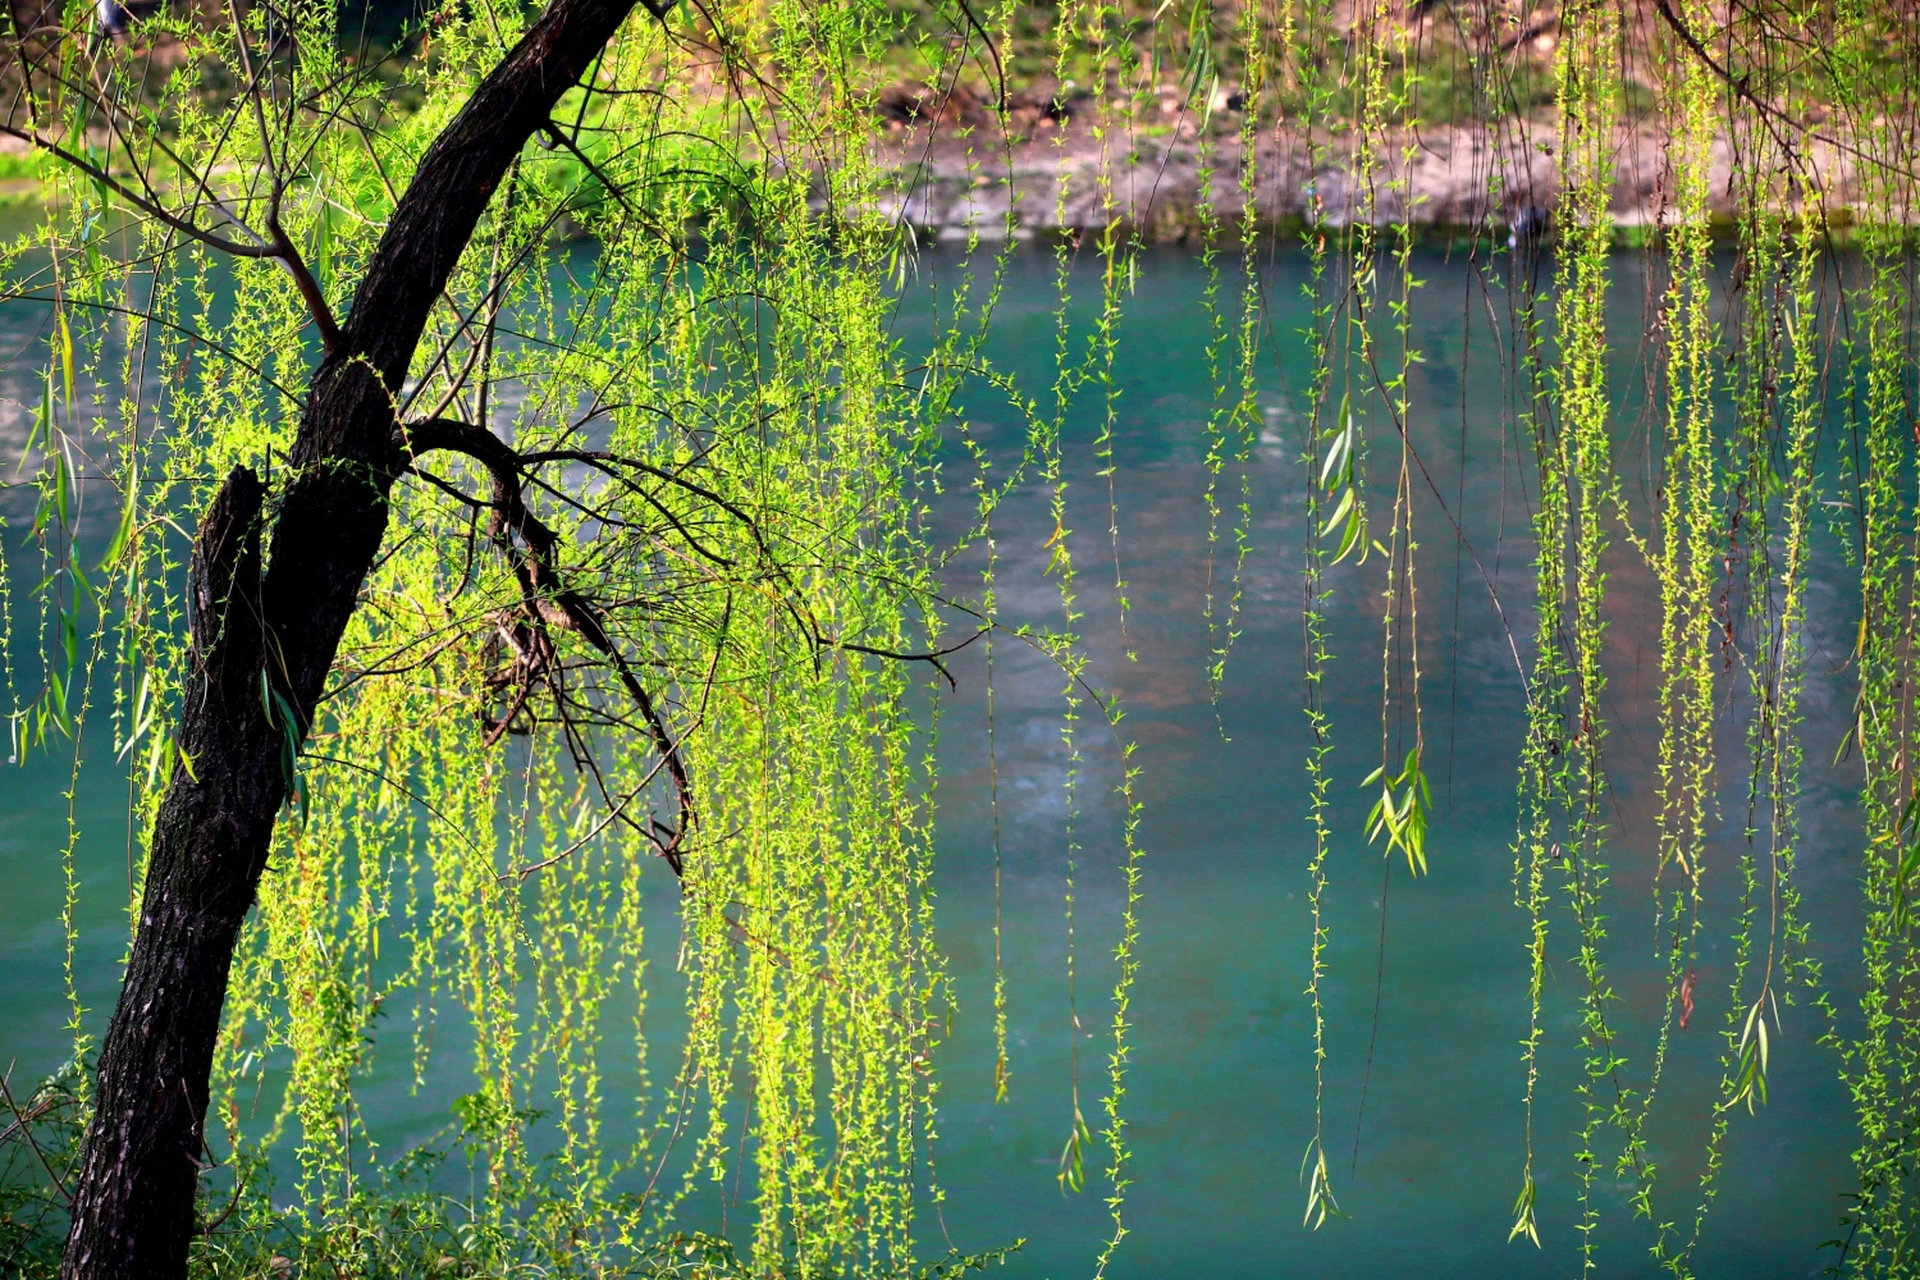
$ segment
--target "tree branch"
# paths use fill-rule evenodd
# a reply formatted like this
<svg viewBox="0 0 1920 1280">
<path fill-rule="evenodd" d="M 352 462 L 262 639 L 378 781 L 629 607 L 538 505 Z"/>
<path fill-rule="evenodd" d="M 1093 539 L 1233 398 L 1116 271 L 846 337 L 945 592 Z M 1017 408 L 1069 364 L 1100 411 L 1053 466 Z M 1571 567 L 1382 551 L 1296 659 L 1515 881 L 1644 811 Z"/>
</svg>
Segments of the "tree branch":
<svg viewBox="0 0 1920 1280">
<path fill-rule="evenodd" d="M 277 256 L 277 250 L 268 243 L 248 244 L 217 235 L 200 227 L 192 221 L 169 211 L 128 187 L 103 167 L 92 163 L 36 131 L 23 130 L 0 119 L 0 135 L 13 137 L 43 151 L 102 185 L 153 218 L 203 244 L 232 256 L 250 258 L 269 258 Z"/>
<path fill-rule="evenodd" d="M 489 431 L 463 422 L 439 419 L 406 427 L 399 444 L 410 460 L 437 449 L 469 456 L 487 470 L 493 481 L 489 535 L 513 564 L 528 621 L 538 628 L 555 627 L 576 633 L 611 664 L 623 688 L 639 710 L 653 744 L 672 781 L 680 814 L 678 825 L 662 836 L 640 827 L 679 874 L 681 845 L 696 820 L 692 785 L 679 747 L 651 698 L 607 629 L 600 608 L 566 584 L 556 562 L 559 537 L 526 506 L 522 489 L 526 476 L 527 459 Z M 515 536 L 526 550 L 516 555 Z"/>
<path fill-rule="evenodd" d="M 1794 151 L 1772 126 L 1776 121 L 1806 136 L 1866 163 L 1915 181 L 1920 181 L 1920 176 L 1886 160 L 1872 155 L 1851 144 L 1803 125 L 1784 111 L 1756 95 L 1749 86 L 1749 76 L 1736 76 L 1718 61 L 1686 24 L 1669 0 L 1653 0 L 1663 20 L 1704 65 L 1768 121 L 1768 130 L 1791 160 Z"/>
</svg>

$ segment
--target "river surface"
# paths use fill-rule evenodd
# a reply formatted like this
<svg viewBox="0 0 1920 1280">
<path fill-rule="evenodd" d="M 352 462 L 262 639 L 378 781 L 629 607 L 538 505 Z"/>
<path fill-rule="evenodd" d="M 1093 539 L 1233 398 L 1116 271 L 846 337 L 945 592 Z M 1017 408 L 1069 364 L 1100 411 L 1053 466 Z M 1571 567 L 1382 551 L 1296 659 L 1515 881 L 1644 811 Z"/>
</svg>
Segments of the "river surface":
<svg viewBox="0 0 1920 1280">
<path fill-rule="evenodd" d="M 1425 358 L 1412 372 L 1424 713 L 1435 808 L 1428 876 L 1414 883 L 1365 841 L 1362 780 L 1380 759 L 1381 559 L 1329 572 L 1334 847 L 1328 860 L 1325 1133 L 1334 1191 L 1349 1218 L 1306 1230 L 1300 1160 L 1314 1129 L 1313 1072 L 1301 624 L 1304 265 L 1284 256 L 1267 270 L 1268 348 L 1260 363 L 1261 431 L 1245 467 L 1250 514 L 1236 638 L 1217 699 L 1208 690 L 1205 595 L 1230 593 L 1237 468 L 1222 472 L 1222 535 L 1209 556 L 1205 425 L 1213 403 L 1203 264 L 1177 251 L 1144 254 L 1120 330 L 1111 504 L 1129 610 L 1116 608 L 1108 480 L 1099 474 L 1093 390 L 1068 419 L 1067 504 L 1092 681 L 1119 698 L 1138 749 L 1146 869 L 1126 1106 L 1133 1156 L 1115 1277 L 1567 1275 L 1577 1270 L 1575 1167 L 1578 996 L 1571 920 L 1554 918 L 1536 1139 L 1541 1249 L 1507 1239 L 1521 1176 L 1528 925 L 1511 889 L 1522 690 L 1516 663 L 1531 654 L 1530 500 L 1494 318 L 1505 296 L 1458 253 L 1422 251 L 1410 335 Z M 939 929 L 960 1001 L 941 1069 L 935 1170 L 947 1199 L 920 1221 L 930 1251 L 1028 1241 L 1006 1275 L 1085 1276 L 1108 1224 L 1101 1184 L 1063 1196 L 1055 1166 L 1069 1127 L 1073 1028 L 1067 983 L 1066 766 L 1059 673 L 1006 642 L 995 653 L 991 770 L 982 647 L 957 656 L 940 723 Z M 69 806 L 67 762 L 43 759 L 0 774 L 0 1064 L 16 1059 L 15 1082 L 52 1070 L 68 1053 L 59 857 L 71 815 L 79 830 L 76 980 L 90 1030 L 103 1027 L 124 942 L 128 847 L 124 777 L 91 746 Z M 1854 1126 L 1817 1014 L 1787 1008 L 1765 1108 L 1735 1116 L 1718 1201 L 1696 1255 L 1703 1276 L 1818 1275 L 1846 1204 Z M 1615 555 L 1610 622 L 1614 879 L 1608 957 L 1630 1077 L 1645 1071 L 1666 990 L 1652 923 L 1658 594 L 1635 558 Z M 1845 666 L 1856 606 L 1834 546 L 1825 542 L 1811 608 L 1801 872 L 1813 942 L 1844 1015 L 1855 995 L 1856 766 L 1829 767 L 1853 698 Z M 1730 949 L 1725 926 L 1744 805 L 1736 698 L 1719 733 L 1724 764 L 1695 1019 L 1675 1044 L 1651 1127 L 1661 1217 L 1690 1223 L 1718 1079 Z M 1080 719 L 1074 942 L 1083 1108 L 1097 1128 L 1120 906 L 1117 751 L 1096 716 Z M 1057 308 L 1050 251 L 1017 251 L 987 354 L 1043 400 L 1052 380 Z M 1001 618 L 1058 623 L 1046 495 L 1029 489 L 996 516 Z M 45 309 L 0 302 L 0 451 L 11 471 L 37 391 Z M 454 1062 L 416 1095 L 379 1067 L 362 1100 L 388 1149 L 442 1128 L 462 1078 Z M 1012 1080 L 1005 1103 L 992 1096 L 993 773 L 997 776 Z M 1648 1225 L 1632 1219 L 1627 1186 L 1601 1179 L 1600 1274 L 1650 1275 Z M 1641 259 L 1621 256 L 1613 319 L 1622 388 L 1641 386 Z M 30 495 L 0 490 L 19 633 L 37 626 L 23 541 Z M 909 351 L 926 343 L 925 294 L 957 278 L 954 254 L 925 252 L 897 333 Z M 1022 428 L 984 392 L 967 401 L 982 440 L 1011 456 Z M 956 453 L 932 519 L 943 537 L 963 529 L 973 505 Z M 1396 451 L 1379 434 L 1371 500 L 1384 526 Z M 1097 275 L 1077 269 L 1070 341 L 1085 340 Z M 1645 447 L 1636 395 L 1621 396 L 1621 452 Z M 978 552 L 951 564 L 953 590 L 977 590 Z M 672 888 L 662 880 L 652 936 L 671 940 Z M 1644 523 L 1644 496 L 1629 473 L 1629 504 Z"/>
</svg>

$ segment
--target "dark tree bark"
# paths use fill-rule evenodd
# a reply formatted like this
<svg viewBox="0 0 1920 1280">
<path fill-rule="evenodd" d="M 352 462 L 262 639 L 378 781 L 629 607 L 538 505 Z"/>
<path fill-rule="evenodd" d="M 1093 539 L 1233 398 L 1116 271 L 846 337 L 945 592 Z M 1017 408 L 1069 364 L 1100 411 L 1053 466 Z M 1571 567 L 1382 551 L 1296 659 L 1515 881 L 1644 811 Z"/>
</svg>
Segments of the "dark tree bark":
<svg viewBox="0 0 1920 1280">
<path fill-rule="evenodd" d="M 262 681 L 295 713 L 294 737 L 304 741 L 338 645 L 387 528 L 387 494 L 406 459 L 396 451 L 394 404 L 427 318 L 508 166 L 632 10 L 634 0 L 556 0 L 486 79 L 427 153 L 390 219 L 337 342 L 311 378 L 287 480 L 267 530 L 268 496 L 252 471 L 235 470 L 200 522 L 192 568 L 192 671 L 183 704 L 180 741 L 192 767 L 176 767 L 152 834 L 140 920 L 119 998 L 101 1047 L 95 1115 L 85 1137 L 62 1270 L 65 1280 L 171 1280 L 186 1274 L 212 1061 L 235 942 L 257 889 L 287 790 L 286 729 L 271 718 Z M 270 532 L 270 555 L 262 569 L 260 542 Z"/>
</svg>

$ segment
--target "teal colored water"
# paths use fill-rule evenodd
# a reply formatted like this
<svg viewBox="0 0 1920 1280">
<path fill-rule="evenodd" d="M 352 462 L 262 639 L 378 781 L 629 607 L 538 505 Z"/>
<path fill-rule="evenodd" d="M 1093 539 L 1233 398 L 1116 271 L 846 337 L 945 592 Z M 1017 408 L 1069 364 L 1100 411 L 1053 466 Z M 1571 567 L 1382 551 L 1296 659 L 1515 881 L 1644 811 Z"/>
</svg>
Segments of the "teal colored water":
<svg viewBox="0 0 1920 1280">
<path fill-rule="evenodd" d="M 1306 1231 L 1299 1160 L 1313 1132 L 1313 1085 L 1301 620 L 1304 264 L 1271 263 L 1260 438 L 1247 461 L 1248 553 L 1234 585 L 1235 467 L 1223 472 L 1221 537 L 1209 553 L 1205 424 L 1213 404 L 1203 264 L 1172 251 L 1144 256 L 1121 330 L 1112 488 L 1098 472 L 1096 388 L 1069 414 L 1067 511 L 1092 680 L 1119 698 L 1141 770 L 1146 883 L 1125 1112 L 1134 1151 L 1116 1277 L 1561 1276 L 1577 1270 L 1574 1153 L 1580 1052 L 1572 920 L 1554 917 L 1535 1139 L 1542 1249 L 1506 1241 L 1522 1166 L 1527 917 L 1513 906 L 1511 842 L 1531 616 L 1531 484 L 1512 413 L 1503 287 L 1459 255 L 1422 253 L 1411 337 L 1426 359 L 1412 373 L 1422 697 L 1436 810 L 1428 876 L 1414 883 L 1365 843 L 1362 780 L 1381 758 L 1381 560 L 1330 572 L 1335 845 L 1329 863 L 1325 1141 L 1344 1220 Z M 1012 1077 L 1006 1102 L 992 1100 L 993 813 L 983 646 L 959 654 L 939 711 L 939 923 L 960 1003 L 942 1057 L 935 1173 L 947 1199 L 921 1219 L 929 1250 L 1028 1240 L 1012 1275 L 1084 1276 L 1109 1224 L 1101 1185 L 1063 1197 L 1054 1173 L 1069 1127 L 1076 1008 L 1082 1110 L 1100 1127 L 1120 900 L 1117 749 L 1096 715 L 1079 720 L 1072 1006 L 1065 899 L 1068 806 L 1059 673 L 1005 641 L 995 650 L 993 728 Z M 1818 1275 L 1851 1188 L 1852 1120 L 1816 1013 L 1787 1008 L 1766 1108 L 1738 1116 L 1697 1265 L 1706 1276 Z M 1658 599 L 1646 570 L 1630 552 L 1614 556 L 1610 624 L 1614 876 L 1607 956 L 1630 1086 L 1644 1078 L 1666 988 L 1652 933 Z M 68 1054 L 59 858 L 69 825 L 69 762 L 41 758 L 0 775 L 0 1010 L 16 1081 L 48 1071 Z M 1814 942 L 1843 1011 L 1849 1008 L 1857 833 L 1853 766 L 1828 767 L 1854 693 L 1844 669 L 1855 608 L 1836 549 L 1825 544 L 1812 606 L 1801 871 Z M 1738 698 L 1723 712 L 1721 800 L 1695 1018 L 1675 1044 L 1651 1125 L 1661 1217 L 1690 1224 L 1718 1080 L 1731 945 L 1726 936 L 1744 807 Z M 72 801 L 80 885 L 74 976 L 89 1028 L 103 1025 L 124 943 L 128 845 L 124 785 L 101 745 L 87 745 Z M 1047 405 L 1057 335 L 1051 253 L 1017 252 L 987 354 Z M 1043 576 L 1052 524 L 1045 495 L 1029 488 L 995 519 L 1001 618 L 1058 624 L 1058 580 Z M 376 1058 L 363 1102 L 389 1150 L 440 1130 L 462 1083 L 455 1050 L 417 1096 L 404 1087 L 397 1062 Z M 0 454 L 11 461 L 23 443 L 45 310 L 0 303 Z M 1622 457 L 1644 454 L 1641 260 L 1622 256 L 1616 298 Z M 1632 1218 L 1627 1187 L 1602 1176 L 1599 1273 L 1648 1275 L 1649 1227 Z M 0 490 L 19 635 L 36 629 L 21 541 L 29 495 Z M 957 257 L 925 253 L 897 334 L 909 351 L 926 343 L 925 296 L 957 279 Z M 1239 630 L 1217 698 L 1208 690 L 1208 582 L 1218 603 L 1240 592 Z M 983 440 L 1010 460 L 1023 429 L 994 395 L 975 387 L 965 405 Z M 963 530 L 974 504 L 957 452 L 931 510 L 943 537 Z M 1375 434 L 1372 501 L 1385 517 L 1397 447 Z M 673 892 L 662 868 L 649 935 L 671 957 Z M 978 590 L 978 547 L 948 566 L 955 593 Z M 1645 522 L 1645 469 L 1631 465 L 1629 507 Z M 1070 342 L 1085 341 L 1092 307 L 1072 307 Z M 1117 609 L 1111 522 L 1130 609 Z"/>
</svg>

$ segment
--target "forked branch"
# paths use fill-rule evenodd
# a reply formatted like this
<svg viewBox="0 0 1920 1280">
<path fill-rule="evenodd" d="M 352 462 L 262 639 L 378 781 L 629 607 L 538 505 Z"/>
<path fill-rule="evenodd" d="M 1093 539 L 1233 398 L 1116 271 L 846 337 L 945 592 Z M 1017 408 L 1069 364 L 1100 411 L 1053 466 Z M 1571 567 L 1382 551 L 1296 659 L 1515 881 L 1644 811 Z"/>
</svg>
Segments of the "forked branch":
<svg viewBox="0 0 1920 1280">
<path fill-rule="evenodd" d="M 644 722 L 650 740 L 672 783 L 679 817 L 673 826 L 631 823 L 679 875 L 685 838 L 697 821 L 690 779 L 679 744 L 669 731 L 657 705 L 610 634 L 601 608 L 566 582 L 557 562 L 560 537 L 526 505 L 524 493 L 531 461 L 489 431 L 464 422 L 436 419 L 406 427 L 395 444 L 407 464 L 432 451 L 450 451 L 471 459 L 487 471 L 493 486 L 486 502 L 489 538 L 511 564 L 520 590 L 520 606 L 530 648 L 552 658 L 551 628 L 576 633 L 608 662 Z M 501 723 L 510 722 L 527 697 L 523 689 Z"/>
</svg>

